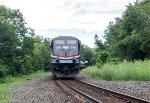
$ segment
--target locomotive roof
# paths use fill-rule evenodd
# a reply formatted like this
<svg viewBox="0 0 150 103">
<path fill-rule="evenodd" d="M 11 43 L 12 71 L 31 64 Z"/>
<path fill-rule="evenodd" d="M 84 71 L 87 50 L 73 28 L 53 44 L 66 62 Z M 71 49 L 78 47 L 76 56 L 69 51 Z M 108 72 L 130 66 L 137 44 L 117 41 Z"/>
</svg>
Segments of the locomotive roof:
<svg viewBox="0 0 150 103">
<path fill-rule="evenodd" d="M 62 40 L 69 39 L 77 39 L 78 41 L 78 38 L 71 36 L 61 36 L 53 38 L 53 40 L 57 40 L 64 39 Z"/>
</svg>

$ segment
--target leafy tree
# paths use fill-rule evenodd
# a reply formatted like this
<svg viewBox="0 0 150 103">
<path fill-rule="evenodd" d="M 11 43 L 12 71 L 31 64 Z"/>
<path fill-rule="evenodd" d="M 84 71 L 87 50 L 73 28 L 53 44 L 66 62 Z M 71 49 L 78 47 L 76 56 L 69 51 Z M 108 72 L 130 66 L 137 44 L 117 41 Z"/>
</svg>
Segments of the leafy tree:
<svg viewBox="0 0 150 103">
<path fill-rule="evenodd" d="M 42 52 L 43 56 L 44 60 L 43 58 L 44 66 L 44 70 L 46 71 L 50 71 L 51 70 L 50 59 L 49 59 L 51 51 L 50 52 L 51 48 L 50 50 L 50 44 L 51 40 L 49 38 L 45 38 L 43 42 L 44 45 L 43 48 Z"/>
<path fill-rule="evenodd" d="M 92 60 L 93 56 L 93 52 L 92 51 L 89 47 L 83 44 L 81 44 L 80 48 L 80 52 L 81 60 L 84 61 L 88 61 L 89 63 L 87 64 L 92 65 L 93 61 Z"/>
<path fill-rule="evenodd" d="M 27 28 L 25 26 L 26 23 L 21 12 L 18 10 L 20 9 L 12 10 L 11 9 L 4 6 L 5 5 L 0 5 L 0 17 L 2 21 L 5 21 L 11 24 L 15 27 L 15 30 L 16 34 L 22 36 L 26 34 L 27 30 Z"/>
<path fill-rule="evenodd" d="M 109 54 L 107 50 L 107 46 L 105 42 L 103 44 L 102 40 L 99 40 L 99 37 L 96 35 L 95 34 L 95 39 L 96 51 L 94 55 L 94 56 L 96 63 L 97 67 L 99 68 L 103 67 L 101 66 L 106 63 L 108 58 Z"/>
<path fill-rule="evenodd" d="M 34 64 L 33 64 L 36 70 L 37 69 L 42 69 L 46 71 L 49 71 L 51 67 L 50 66 L 50 62 L 49 58 L 51 50 L 50 52 L 50 39 L 46 38 L 44 40 L 41 38 L 37 36 L 35 38 L 36 43 L 35 41 L 34 46 L 34 51 L 33 49 L 34 60 Z"/>
<path fill-rule="evenodd" d="M 96 64 L 98 68 L 101 68 L 106 62 L 107 64 L 108 52 L 105 50 L 101 51 L 99 51 L 95 52 L 95 55 L 94 56 L 96 60 Z"/>
<path fill-rule="evenodd" d="M 105 46 L 102 42 L 102 40 L 99 40 L 99 38 L 97 34 L 95 34 L 95 43 L 94 43 L 96 46 L 96 51 L 101 50 L 99 51 L 105 50 Z"/>
<path fill-rule="evenodd" d="M 49 62 L 48 57 L 49 59 L 50 49 L 50 45 L 49 47 L 50 41 L 50 39 L 45 39 L 41 38 L 43 37 L 35 36 L 34 30 L 25 26 L 26 23 L 25 22 L 22 13 L 18 10 L 12 10 L 2 5 L 0 5 L 0 77 L 6 77 L 7 75 L 11 75 L 15 76 L 23 74 L 27 74 L 38 70 L 50 70 Z"/>
<path fill-rule="evenodd" d="M 150 48 L 149 44 L 150 40 L 150 1 L 145 0 L 138 3 L 137 1 L 135 5 L 131 5 L 127 6 L 127 10 L 124 13 L 121 19 L 115 22 L 110 22 L 110 23 L 105 32 L 106 43 L 109 47 L 108 50 L 113 56 L 114 57 L 118 57 L 122 59 L 122 60 L 125 59 L 129 60 L 140 59 L 144 60 L 144 58 L 149 58 L 150 56 L 149 51 L 150 53 Z"/>
</svg>

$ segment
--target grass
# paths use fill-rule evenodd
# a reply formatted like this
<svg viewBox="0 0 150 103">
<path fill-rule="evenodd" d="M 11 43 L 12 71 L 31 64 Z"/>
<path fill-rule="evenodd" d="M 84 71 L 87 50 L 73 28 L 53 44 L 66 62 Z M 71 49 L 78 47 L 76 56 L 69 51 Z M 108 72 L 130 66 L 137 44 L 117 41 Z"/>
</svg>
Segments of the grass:
<svg viewBox="0 0 150 103">
<path fill-rule="evenodd" d="M 101 68 L 99 68 L 95 67 L 97 66 L 89 67 L 86 69 L 82 70 L 82 72 L 81 73 L 89 76 L 93 78 L 99 78 L 107 80 L 116 80 L 127 81 L 131 80 L 138 81 L 149 81 L 150 79 L 150 60 L 144 60 L 146 61 L 142 61 L 128 62 L 124 62 L 117 65 L 110 64 L 106 64 Z"/>
<path fill-rule="evenodd" d="M 0 84 L 0 103 L 7 103 L 10 98 L 10 94 L 11 88 L 8 86 L 11 84 L 8 83 L 4 83 L 6 84 Z"/>
<path fill-rule="evenodd" d="M 14 77 L 10 76 L 6 77 L 3 81 L 6 83 L 1 83 L 0 86 L 0 103 L 8 103 L 8 102 L 11 97 L 10 92 L 14 91 L 13 90 L 11 87 L 11 85 L 16 84 L 18 84 L 28 79 L 37 77 L 41 77 L 46 75 L 50 75 L 50 73 L 46 72 L 48 73 L 46 73 L 42 71 L 37 71 L 37 72 L 29 74 L 30 75 L 26 75 L 18 77 Z"/>
</svg>

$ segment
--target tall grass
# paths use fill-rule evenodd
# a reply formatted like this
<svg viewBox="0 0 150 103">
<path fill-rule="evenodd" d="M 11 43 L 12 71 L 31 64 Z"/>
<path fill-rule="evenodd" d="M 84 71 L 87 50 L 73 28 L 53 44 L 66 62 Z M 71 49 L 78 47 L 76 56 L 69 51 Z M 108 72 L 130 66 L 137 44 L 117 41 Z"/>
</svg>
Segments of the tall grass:
<svg viewBox="0 0 150 103">
<path fill-rule="evenodd" d="M 101 69 L 96 67 L 97 66 L 91 67 L 90 67 L 86 69 L 83 70 L 82 73 L 90 76 L 91 77 L 95 78 L 99 78 L 107 80 L 122 80 L 126 81 L 130 80 L 141 81 L 149 81 L 150 79 L 150 60 L 144 60 L 146 61 L 142 61 L 128 62 L 124 62 L 117 65 L 109 64 L 105 64 Z"/>
</svg>

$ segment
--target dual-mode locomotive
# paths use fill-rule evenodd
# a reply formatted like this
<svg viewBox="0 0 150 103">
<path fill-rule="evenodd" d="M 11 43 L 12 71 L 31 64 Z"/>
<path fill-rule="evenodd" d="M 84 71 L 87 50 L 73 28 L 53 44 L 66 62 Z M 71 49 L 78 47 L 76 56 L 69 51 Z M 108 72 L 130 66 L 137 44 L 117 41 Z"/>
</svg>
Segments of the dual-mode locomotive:
<svg viewBox="0 0 150 103">
<path fill-rule="evenodd" d="M 55 38 L 54 38 L 51 43 L 51 47 L 52 51 L 51 56 L 51 61 L 53 68 L 52 73 L 54 78 L 67 77 L 74 77 L 78 74 L 80 69 L 79 67 L 80 51 L 80 40 L 74 37 L 70 36 L 60 36 Z"/>
</svg>

